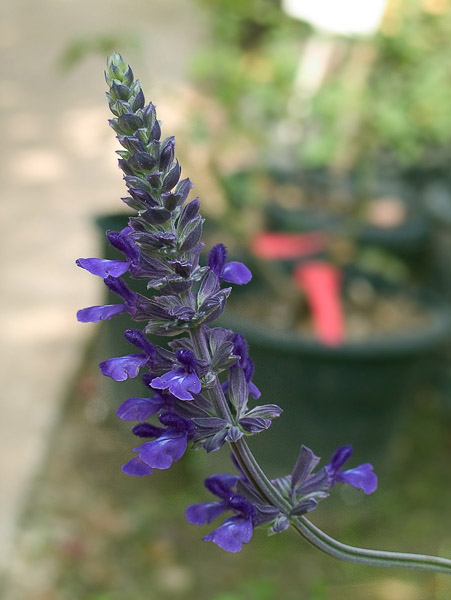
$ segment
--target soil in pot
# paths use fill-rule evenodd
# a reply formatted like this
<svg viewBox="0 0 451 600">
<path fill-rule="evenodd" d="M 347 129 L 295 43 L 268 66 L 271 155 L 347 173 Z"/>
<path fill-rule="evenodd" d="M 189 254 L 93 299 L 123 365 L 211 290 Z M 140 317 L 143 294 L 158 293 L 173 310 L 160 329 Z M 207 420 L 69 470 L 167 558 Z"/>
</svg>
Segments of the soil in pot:
<svg viewBox="0 0 451 600">
<path fill-rule="evenodd" d="M 433 312 L 426 308 L 410 295 L 399 291 L 382 293 L 376 289 L 366 277 L 352 279 L 346 286 L 343 298 L 343 308 L 346 326 L 346 343 L 366 342 L 370 339 L 392 337 L 423 329 L 427 329 L 433 318 Z M 316 336 L 312 320 L 302 298 L 291 304 L 287 298 L 277 298 L 268 295 L 258 296 L 249 295 L 243 303 L 238 299 L 230 298 L 231 311 L 239 311 L 244 318 L 259 321 L 280 332 L 297 332 L 304 338 L 316 341 Z"/>
</svg>

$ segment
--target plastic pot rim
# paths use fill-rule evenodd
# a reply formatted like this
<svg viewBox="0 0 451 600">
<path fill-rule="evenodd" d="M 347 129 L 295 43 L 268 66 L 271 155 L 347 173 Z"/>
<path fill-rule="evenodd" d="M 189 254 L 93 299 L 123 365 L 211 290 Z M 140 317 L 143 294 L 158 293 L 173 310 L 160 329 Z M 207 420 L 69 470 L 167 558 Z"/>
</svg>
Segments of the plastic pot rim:
<svg viewBox="0 0 451 600">
<path fill-rule="evenodd" d="M 325 358 L 333 360 L 383 360 L 393 358 L 401 359 L 426 354 L 438 347 L 445 342 L 446 338 L 451 336 L 451 310 L 439 297 L 428 291 L 422 290 L 421 292 L 408 294 L 419 302 L 431 312 L 431 319 L 427 326 L 410 331 L 366 340 L 347 341 L 337 346 L 327 346 L 312 337 L 289 331 L 278 330 L 267 327 L 263 329 L 257 321 L 234 314 L 227 313 L 227 307 L 221 321 L 223 326 L 243 334 L 247 339 L 251 347 L 267 348 L 273 348 L 284 352 L 300 354 L 306 357 Z"/>
</svg>

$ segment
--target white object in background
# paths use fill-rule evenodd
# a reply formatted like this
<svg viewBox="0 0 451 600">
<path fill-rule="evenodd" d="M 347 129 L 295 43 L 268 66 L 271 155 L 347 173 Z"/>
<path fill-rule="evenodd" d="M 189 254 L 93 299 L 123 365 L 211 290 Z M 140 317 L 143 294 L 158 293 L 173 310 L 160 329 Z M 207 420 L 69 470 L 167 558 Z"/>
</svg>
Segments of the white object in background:
<svg viewBox="0 0 451 600">
<path fill-rule="evenodd" d="M 282 0 L 282 9 L 292 17 L 306 21 L 321 30 L 342 35 L 369 35 L 377 31 L 383 16 L 387 2 L 387 0 Z"/>
</svg>

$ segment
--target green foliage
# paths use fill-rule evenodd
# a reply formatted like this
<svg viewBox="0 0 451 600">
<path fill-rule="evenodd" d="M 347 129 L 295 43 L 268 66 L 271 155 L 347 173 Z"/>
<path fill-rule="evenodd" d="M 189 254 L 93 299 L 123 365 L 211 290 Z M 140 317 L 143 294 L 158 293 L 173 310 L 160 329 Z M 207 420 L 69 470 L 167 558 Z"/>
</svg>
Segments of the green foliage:
<svg viewBox="0 0 451 600">
<path fill-rule="evenodd" d="M 230 136 L 234 132 L 247 136 L 260 146 L 263 157 L 277 145 L 282 152 L 293 140 L 278 136 L 277 124 L 288 122 L 288 131 L 303 132 L 296 144 L 297 162 L 306 167 L 340 167 L 345 170 L 372 165 L 382 157 L 399 167 L 415 165 L 447 165 L 451 157 L 451 75 L 447 58 L 451 50 L 451 10 L 433 13 L 422 0 L 404 0 L 394 4 L 393 15 L 385 19 L 380 32 L 368 40 L 335 38 L 337 46 L 333 64 L 320 89 L 310 98 L 296 97 L 296 71 L 302 56 L 303 43 L 310 37 L 323 39 L 307 25 L 284 14 L 278 0 L 198 0 L 209 12 L 212 25 L 211 43 L 197 58 L 193 67 L 194 74 L 207 93 L 213 96 L 225 110 L 228 122 L 223 132 Z M 293 101 L 299 103 L 300 110 L 292 110 Z"/>
<path fill-rule="evenodd" d="M 287 16 L 281 9 L 279 0 L 250 0 L 246 2 L 239 0 L 197 0 L 209 11 L 212 32 L 210 44 L 193 60 L 192 73 L 206 93 L 214 97 L 225 110 L 229 121 L 228 125 L 260 141 L 265 140 L 268 144 L 274 128 L 285 113 L 290 96 L 298 62 L 302 40 L 309 28 Z"/>
<path fill-rule="evenodd" d="M 111 54 L 121 48 L 136 44 L 132 38 L 126 38 L 121 34 L 109 34 L 100 34 L 81 37 L 72 41 L 64 50 L 59 58 L 59 65 L 62 71 L 68 71 L 79 65 L 90 55 L 100 55 L 103 60 L 105 56 Z"/>
<path fill-rule="evenodd" d="M 262 579 L 255 580 L 252 580 L 247 582 L 241 591 L 233 592 L 228 592 L 222 593 L 214 597 L 214 600 L 274 600 L 278 597 L 276 587 L 273 581 Z"/>
<path fill-rule="evenodd" d="M 291 20 L 281 11 L 280 0 L 248 0 L 244 2 L 240 0 L 198 0 L 201 5 L 210 11 L 212 19 L 212 31 L 215 41 L 225 44 L 232 44 L 244 50 L 257 47 L 273 32 L 284 28 L 291 24 Z"/>
<path fill-rule="evenodd" d="M 404 0 L 393 29 L 382 29 L 371 42 L 375 52 L 375 57 L 360 95 L 354 99 L 352 95 L 352 76 L 344 63 L 334 72 L 313 100 L 311 118 L 316 132 L 300 151 L 300 155 L 308 164 L 325 165 L 338 158 L 339 153 L 352 152 L 356 164 L 370 162 L 384 154 L 390 156 L 400 167 L 415 164 L 447 164 L 451 155 L 451 73 L 447 57 L 451 49 L 451 11 L 440 14 L 427 13 L 418 0 Z M 341 134 L 351 106 L 354 113 L 354 119 L 357 124 L 356 133 L 344 144 Z M 349 41 L 349 53 L 355 50 L 361 41 Z"/>
</svg>

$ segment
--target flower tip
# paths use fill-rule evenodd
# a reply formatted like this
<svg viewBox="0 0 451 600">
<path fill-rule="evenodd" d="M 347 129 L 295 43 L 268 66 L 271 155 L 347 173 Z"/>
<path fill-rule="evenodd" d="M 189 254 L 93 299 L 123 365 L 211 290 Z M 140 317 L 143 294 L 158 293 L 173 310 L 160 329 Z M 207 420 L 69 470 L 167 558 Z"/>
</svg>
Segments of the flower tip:
<svg viewBox="0 0 451 600">
<path fill-rule="evenodd" d="M 230 262 L 226 263 L 222 270 L 221 275 L 221 279 L 229 283 L 232 283 L 240 285 L 244 285 L 250 282 L 252 278 L 252 274 L 248 267 L 242 263 L 235 261 Z"/>
<path fill-rule="evenodd" d="M 337 473 L 335 480 L 344 483 L 346 483 L 357 489 L 361 489 L 364 493 L 368 495 L 372 493 L 377 489 L 378 481 L 377 475 L 373 472 L 373 466 L 369 463 L 365 463 L 354 468 Z"/>
</svg>

